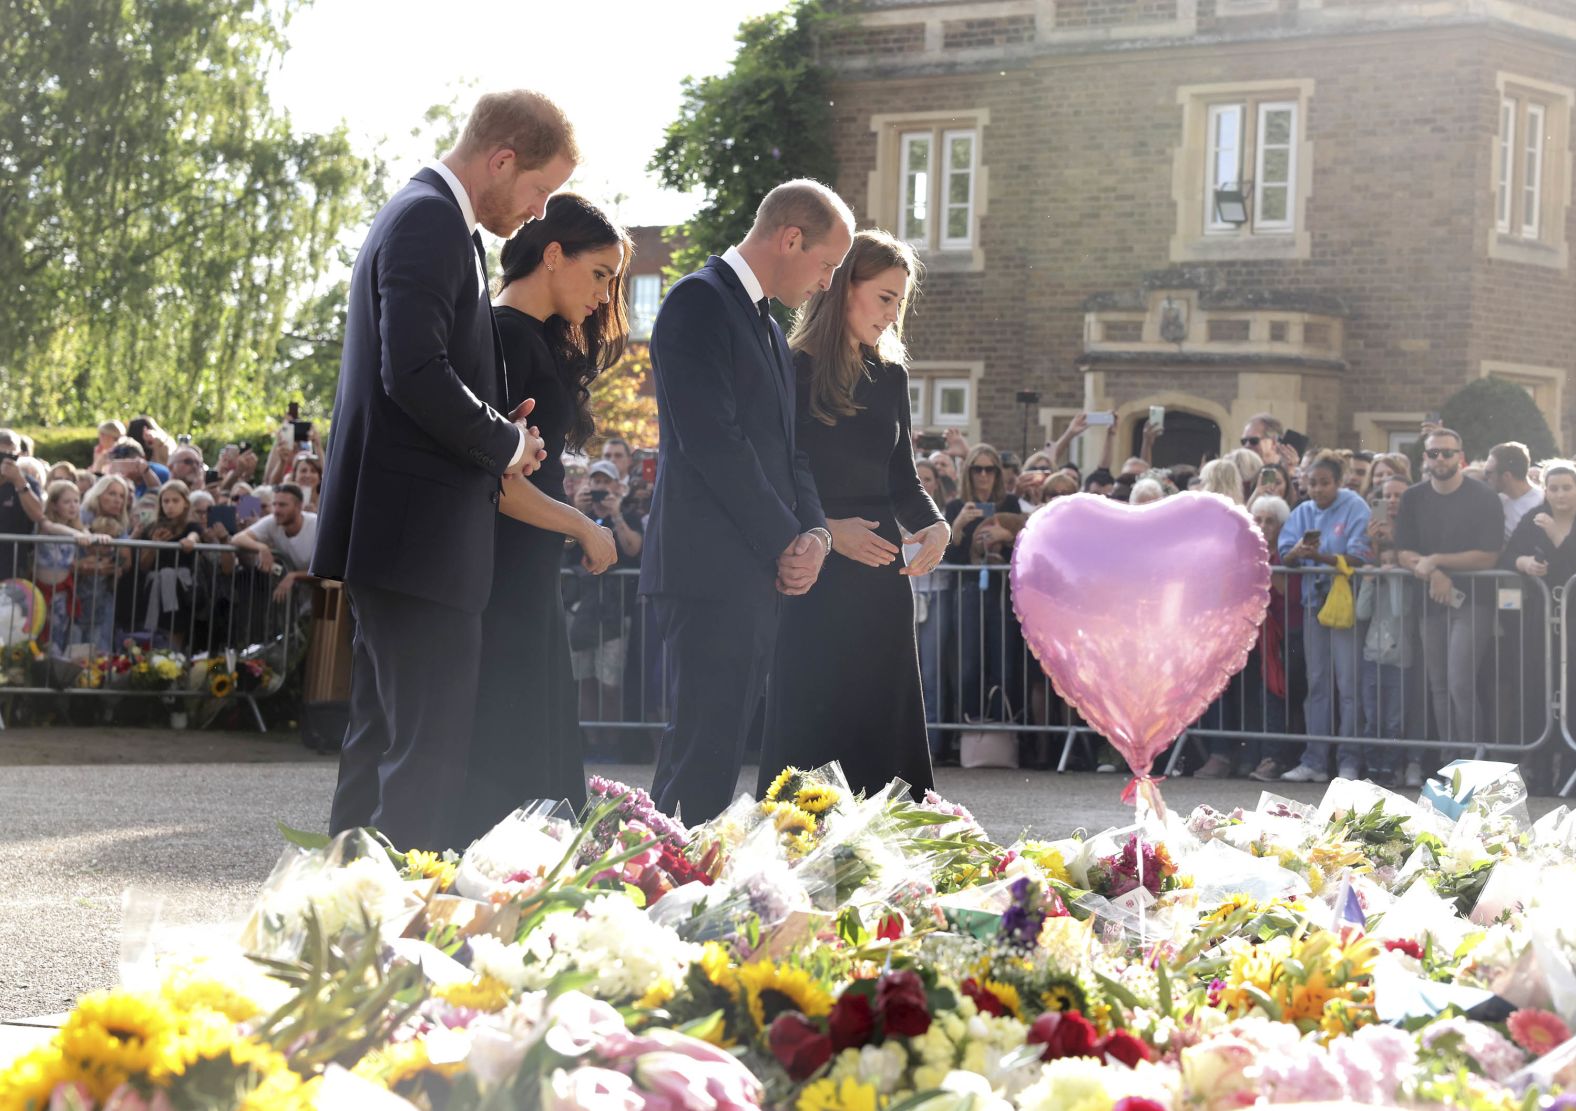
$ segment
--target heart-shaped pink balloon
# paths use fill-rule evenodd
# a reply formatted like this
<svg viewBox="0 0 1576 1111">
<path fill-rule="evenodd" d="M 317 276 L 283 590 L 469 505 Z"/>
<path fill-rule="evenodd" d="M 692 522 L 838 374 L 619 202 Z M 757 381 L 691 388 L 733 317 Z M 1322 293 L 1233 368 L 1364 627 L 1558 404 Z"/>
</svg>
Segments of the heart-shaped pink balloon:
<svg viewBox="0 0 1576 1111">
<path fill-rule="evenodd" d="M 1120 751 L 1136 777 L 1146 777 L 1154 759 L 1209 707 L 1247 660 L 1269 604 L 1270 573 L 1266 543 L 1246 511 L 1220 495 L 1188 492 L 1137 507 L 1087 493 L 1058 498 L 1032 515 L 1014 547 L 1011 572 L 1013 601 L 1028 644 L 1061 696 Z"/>
</svg>

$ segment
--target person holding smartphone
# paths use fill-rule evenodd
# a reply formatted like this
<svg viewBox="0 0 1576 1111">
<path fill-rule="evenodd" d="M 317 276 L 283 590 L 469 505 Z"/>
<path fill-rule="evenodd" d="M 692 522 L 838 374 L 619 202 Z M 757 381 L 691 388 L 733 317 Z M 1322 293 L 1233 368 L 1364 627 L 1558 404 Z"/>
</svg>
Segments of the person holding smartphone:
<svg viewBox="0 0 1576 1111">
<path fill-rule="evenodd" d="M 1342 557 L 1351 568 L 1372 560 L 1368 531 L 1371 512 L 1365 500 L 1344 485 L 1342 458 L 1328 451 L 1315 455 L 1306 477 L 1309 499 L 1293 509 L 1280 535 L 1277 548 L 1286 566 L 1334 568 Z M 1358 628 L 1330 628 L 1317 619 L 1333 584 L 1332 574 L 1312 572 L 1299 575 L 1307 688 L 1305 719 L 1308 733 L 1349 737 L 1357 736 L 1360 686 Z M 1309 741 L 1298 764 L 1280 777 L 1285 782 L 1324 782 L 1328 780 L 1329 743 Z M 1337 755 L 1343 778 L 1358 778 L 1363 754 L 1357 743 L 1341 743 Z"/>
<path fill-rule="evenodd" d="M 1478 668 L 1495 631 L 1496 583 L 1452 574 L 1494 569 L 1504 543 L 1504 511 L 1497 495 L 1489 487 L 1462 474 L 1466 454 L 1458 432 L 1435 426 L 1424 438 L 1424 470 L 1427 480 L 1408 489 L 1401 500 L 1395 528 L 1400 564 L 1425 584 L 1428 599 L 1420 618 L 1425 675 L 1441 740 L 1467 742 L 1479 739 L 1481 722 L 1477 684 Z M 1404 778 L 1407 786 L 1421 785 L 1422 769 L 1417 761 L 1409 761 Z"/>
</svg>

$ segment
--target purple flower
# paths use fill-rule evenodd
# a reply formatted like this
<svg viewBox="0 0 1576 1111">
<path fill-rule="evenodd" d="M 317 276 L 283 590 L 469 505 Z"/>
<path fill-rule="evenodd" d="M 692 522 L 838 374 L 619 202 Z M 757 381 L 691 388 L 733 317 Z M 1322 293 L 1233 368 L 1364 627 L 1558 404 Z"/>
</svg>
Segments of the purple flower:
<svg viewBox="0 0 1576 1111">
<path fill-rule="evenodd" d="M 1042 928 L 1045 915 L 1040 905 L 1038 887 L 1032 883 L 1028 877 L 1021 877 L 1013 882 L 1009 889 L 1014 902 L 1001 914 L 1000 933 L 1009 943 L 1025 948 L 1034 948 Z"/>
</svg>

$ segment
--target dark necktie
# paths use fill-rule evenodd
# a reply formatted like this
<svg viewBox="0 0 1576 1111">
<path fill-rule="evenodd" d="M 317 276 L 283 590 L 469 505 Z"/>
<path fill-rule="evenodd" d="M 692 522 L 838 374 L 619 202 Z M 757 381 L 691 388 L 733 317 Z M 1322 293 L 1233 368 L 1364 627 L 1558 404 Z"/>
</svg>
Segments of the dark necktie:
<svg viewBox="0 0 1576 1111">
<path fill-rule="evenodd" d="M 769 342 L 774 358 L 780 363 L 781 358 L 776 339 L 776 332 L 772 322 L 769 303 L 769 298 L 763 297 L 756 304 L 761 321 L 767 332 Z"/>
<path fill-rule="evenodd" d="M 486 253 L 479 231 L 473 231 L 471 237 L 479 260 L 480 266 L 479 272 L 481 276 L 482 296 L 487 296 L 488 288 Z"/>
</svg>

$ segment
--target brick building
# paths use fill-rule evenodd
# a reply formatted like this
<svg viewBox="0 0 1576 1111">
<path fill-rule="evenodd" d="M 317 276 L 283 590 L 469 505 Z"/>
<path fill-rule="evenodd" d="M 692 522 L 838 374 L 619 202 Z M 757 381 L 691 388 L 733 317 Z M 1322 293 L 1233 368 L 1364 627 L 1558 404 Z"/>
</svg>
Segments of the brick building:
<svg viewBox="0 0 1576 1111">
<path fill-rule="evenodd" d="M 834 69 L 838 187 L 864 224 L 883 225 L 918 246 L 929 272 L 911 324 L 916 426 L 937 430 L 951 424 L 1005 447 L 1036 446 L 1081 408 L 1115 408 L 1124 452 L 1154 404 L 1168 408 L 1160 462 L 1192 461 L 1234 445 L 1247 416 L 1267 409 L 1320 444 L 1382 449 L 1415 435 L 1418 421 L 1467 380 L 1493 374 L 1526 386 L 1567 448 L 1576 428 L 1576 398 L 1566 382 L 1576 361 L 1576 279 L 1571 268 L 1572 106 L 1576 98 L 1576 0 L 866 0 L 856 20 L 822 39 L 822 61 Z"/>
</svg>

